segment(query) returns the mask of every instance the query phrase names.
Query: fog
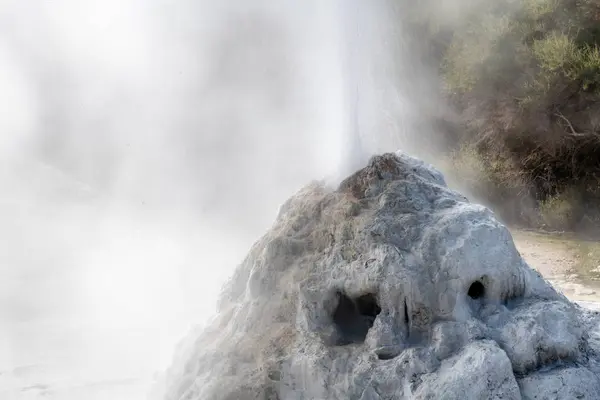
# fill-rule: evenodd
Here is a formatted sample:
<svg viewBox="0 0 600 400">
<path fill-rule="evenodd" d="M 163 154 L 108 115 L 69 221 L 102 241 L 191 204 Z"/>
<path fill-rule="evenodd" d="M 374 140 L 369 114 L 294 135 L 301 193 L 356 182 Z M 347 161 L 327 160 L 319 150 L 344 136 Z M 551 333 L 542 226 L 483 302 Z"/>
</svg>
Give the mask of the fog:
<svg viewBox="0 0 600 400">
<path fill-rule="evenodd" d="M 201 324 L 212 314 L 220 287 L 251 245 L 272 222 L 282 201 L 310 180 L 324 178 L 334 182 L 360 165 L 374 152 L 402 149 L 427 156 L 410 135 L 422 122 L 427 75 L 416 65 L 398 61 L 406 44 L 390 39 L 399 37 L 388 2 L 296 1 L 248 1 L 72 0 L 0 0 L 0 189 L 0 277 L 0 397 L 9 399 L 50 398 L 141 398 L 155 372 L 168 366 L 176 342 L 195 324 Z"/>
</svg>

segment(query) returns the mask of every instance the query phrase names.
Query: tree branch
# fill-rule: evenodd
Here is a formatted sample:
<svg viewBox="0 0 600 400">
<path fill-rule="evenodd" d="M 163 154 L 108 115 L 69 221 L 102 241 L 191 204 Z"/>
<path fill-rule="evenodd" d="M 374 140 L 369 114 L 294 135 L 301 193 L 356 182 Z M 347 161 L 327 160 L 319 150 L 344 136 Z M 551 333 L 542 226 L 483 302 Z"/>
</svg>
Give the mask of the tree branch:
<svg viewBox="0 0 600 400">
<path fill-rule="evenodd" d="M 588 132 L 582 133 L 576 132 L 573 126 L 569 120 L 561 113 L 557 111 L 553 114 L 565 121 L 568 126 L 568 127 L 571 132 L 570 136 L 573 137 L 591 138 L 600 141 L 600 134 L 597 132 Z"/>
<path fill-rule="evenodd" d="M 576 132 L 573 127 L 571 123 L 564 115 L 557 111 L 557 112 L 554 113 L 554 115 L 564 120 L 567 124 L 570 129 L 573 136 L 585 136 L 585 134 L 579 133 Z"/>
</svg>

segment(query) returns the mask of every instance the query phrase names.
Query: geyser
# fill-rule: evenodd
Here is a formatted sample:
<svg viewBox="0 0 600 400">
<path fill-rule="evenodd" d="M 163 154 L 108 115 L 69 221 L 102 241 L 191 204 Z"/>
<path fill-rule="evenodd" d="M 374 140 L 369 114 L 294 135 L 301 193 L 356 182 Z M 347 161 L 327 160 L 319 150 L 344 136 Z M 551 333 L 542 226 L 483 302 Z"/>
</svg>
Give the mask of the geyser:
<svg viewBox="0 0 600 400">
<path fill-rule="evenodd" d="M 432 167 L 403 153 L 378 155 L 334 189 L 315 181 L 284 203 L 273 226 L 252 248 L 222 292 L 218 314 L 205 330 L 191 334 L 180 348 L 158 397 L 165 400 L 248 399 L 552 399 L 597 399 L 600 392 L 600 345 L 597 332 L 600 318 L 571 303 L 525 263 L 516 250 L 510 233 L 487 208 L 474 204 L 446 186 L 443 176 Z"/>
</svg>

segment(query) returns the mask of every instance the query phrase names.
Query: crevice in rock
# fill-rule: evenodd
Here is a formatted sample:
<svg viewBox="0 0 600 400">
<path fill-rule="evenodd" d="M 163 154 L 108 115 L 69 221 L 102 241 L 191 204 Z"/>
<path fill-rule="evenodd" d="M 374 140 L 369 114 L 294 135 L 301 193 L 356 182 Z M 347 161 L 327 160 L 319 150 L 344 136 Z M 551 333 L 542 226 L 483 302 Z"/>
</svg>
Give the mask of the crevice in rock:
<svg viewBox="0 0 600 400">
<path fill-rule="evenodd" d="M 399 355 L 399 353 L 397 350 L 387 349 L 381 349 L 376 351 L 376 352 L 378 359 L 384 361 L 393 359 Z"/>
<path fill-rule="evenodd" d="M 332 318 L 338 332 L 338 336 L 337 345 L 344 345 L 364 342 L 369 329 L 373 326 L 375 320 L 381 309 L 374 294 L 370 293 L 365 294 L 353 299 L 342 292 L 338 290 L 337 294 L 338 300 L 338 304 L 333 314 Z"/>
</svg>

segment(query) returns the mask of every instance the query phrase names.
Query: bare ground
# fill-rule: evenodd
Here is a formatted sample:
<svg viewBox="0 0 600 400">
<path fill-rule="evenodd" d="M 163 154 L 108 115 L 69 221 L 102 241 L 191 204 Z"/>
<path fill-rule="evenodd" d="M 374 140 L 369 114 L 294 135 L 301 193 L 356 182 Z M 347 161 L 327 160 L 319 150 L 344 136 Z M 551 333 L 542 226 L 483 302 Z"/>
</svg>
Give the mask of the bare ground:
<svg viewBox="0 0 600 400">
<path fill-rule="evenodd" d="M 512 234 L 517 248 L 528 264 L 539 272 L 568 298 L 574 301 L 600 303 L 600 242 L 585 241 L 568 235 L 556 234 L 548 234 L 536 232 L 513 230 Z"/>
</svg>

